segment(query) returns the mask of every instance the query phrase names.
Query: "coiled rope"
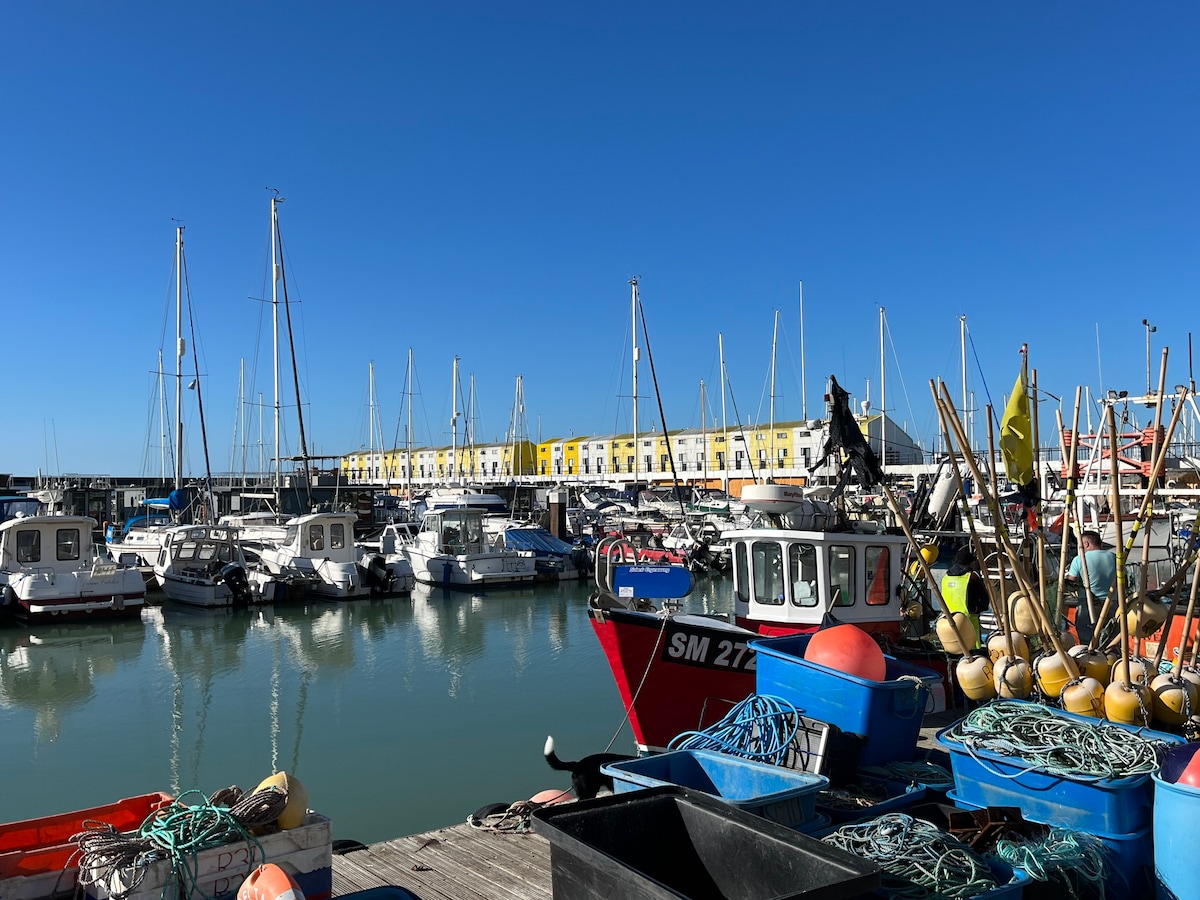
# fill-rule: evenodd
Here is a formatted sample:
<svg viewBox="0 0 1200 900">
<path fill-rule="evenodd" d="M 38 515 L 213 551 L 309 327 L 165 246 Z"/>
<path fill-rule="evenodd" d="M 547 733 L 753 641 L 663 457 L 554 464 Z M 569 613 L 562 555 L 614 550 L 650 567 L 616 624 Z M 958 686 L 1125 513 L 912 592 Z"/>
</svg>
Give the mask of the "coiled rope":
<svg viewBox="0 0 1200 900">
<path fill-rule="evenodd" d="M 1055 883 L 1063 886 L 1073 900 L 1103 898 L 1106 867 L 1104 844 L 1097 837 L 1058 827 L 1051 827 L 1046 835 L 1040 838 L 1002 839 L 997 842 L 992 852 L 995 856 L 1013 866 L 1024 869 L 1034 881 Z"/>
<path fill-rule="evenodd" d="M 927 760 L 898 761 L 900 760 L 874 766 L 865 766 L 860 768 L 861 773 L 901 781 L 908 781 L 934 790 L 945 791 L 953 789 L 955 785 L 952 773 L 942 766 Z"/>
<path fill-rule="evenodd" d="M 768 695 L 754 694 L 737 704 L 719 721 L 705 730 L 685 732 L 675 737 L 668 745 L 668 749 L 710 750 L 781 766 L 787 759 L 799 730 L 798 709 L 785 699 Z M 804 748 L 800 752 L 807 752 L 810 748 Z"/>
<path fill-rule="evenodd" d="M 85 829 L 70 839 L 77 844 L 81 883 L 102 884 L 115 900 L 120 900 L 138 888 L 153 862 L 169 860 L 172 876 L 163 887 L 163 896 L 209 897 L 198 886 L 198 856 L 203 851 L 244 840 L 251 847 L 247 861 L 247 877 L 266 855 L 261 843 L 250 831 L 275 821 L 287 805 L 287 794 L 274 789 L 265 789 L 246 796 L 235 787 L 223 789 L 208 797 L 198 790 L 188 791 L 169 804 L 152 813 L 135 832 L 121 833 L 108 823 L 91 820 L 84 822 Z"/>
<path fill-rule="evenodd" d="M 892 813 L 862 823 L 843 826 L 822 839 L 826 843 L 876 862 L 883 870 L 881 886 L 887 896 L 904 900 L 923 900 L 927 898 L 948 898 L 960 900 L 982 894 L 999 886 L 986 861 L 969 848 L 927 822 L 904 814 Z"/>
<path fill-rule="evenodd" d="M 1017 758 L 1029 764 L 1025 771 L 1039 770 L 1051 775 L 1079 780 L 1117 779 L 1156 772 L 1159 766 L 1159 754 L 1169 746 L 1165 741 L 1145 737 L 1114 724 L 1102 721 L 1078 722 L 1039 704 L 998 701 L 975 709 L 946 732 L 947 738 L 960 743 L 981 763 L 975 753 L 982 749 L 1001 756 Z"/>
</svg>

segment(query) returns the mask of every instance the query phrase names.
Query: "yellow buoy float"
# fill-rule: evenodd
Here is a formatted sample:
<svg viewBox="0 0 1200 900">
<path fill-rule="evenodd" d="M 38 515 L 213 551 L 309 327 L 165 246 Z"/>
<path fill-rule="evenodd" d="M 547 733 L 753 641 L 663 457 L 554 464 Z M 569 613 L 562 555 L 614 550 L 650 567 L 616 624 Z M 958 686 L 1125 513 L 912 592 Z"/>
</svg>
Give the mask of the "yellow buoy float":
<svg viewBox="0 0 1200 900">
<path fill-rule="evenodd" d="M 993 669 L 995 686 L 997 695 L 1004 699 L 1025 699 L 1031 695 L 1033 688 L 1033 677 L 1032 670 L 1028 661 L 1019 657 L 1005 657 L 995 662 Z"/>
<path fill-rule="evenodd" d="M 1156 720 L 1167 725 L 1181 725 L 1195 712 L 1200 711 L 1197 705 L 1198 694 L 1196 685 L 1172 673 L 1163 673 L 1154 678 L 1150 685 L 1153 696 L 1153 715 Z"/>
<path fill-rule="evenodd" d="M 1151 662 L 1142 657 L 1130 656 L 1127 666 L 1124 660 L 1119 660 L 1113 664 L 1111 672 L 1110 682 L 1124 681 L 1126 669 L 1128 667 L 1128 680 L 1132 682 L 1147 685 L 1154 676 L 1154 668 Z"/>
<path fill-rule="evenodd" d="M 1153 703 L 1152 694 L 1149 687 L 1143 683 L 1133 683 L 1127 687 L 1124 681 L 1114 679 L 1105 690 L 1105 713 L 1107 718 L 1114 722 L 1140 726 L 1149 725 Z"/>
<path fill-rule="evenodd" d="M 935 632 L 938 638 L 946 652 L 953 655 L 966 655 L 977 645 L 978 637 L 974 625 L 969 617 L 961 612 L 953 612 L 949 618 L 944 613 L 938 617 L 935 623 Z M 962 640 L 967 646 L 963 647 L 960 643 L 960 635 Z"/>
<path fill-rule="evenodd" d="M 1066 651 L 1074 660 L 1081 676 L 1096 679 L 1103 687 L 1109 683 L 1112 667 L 1112 663 L 1104 653 L 1091 649 L 1086 645 L 1079 644 Z"/>
<path fill-rule="evenodd" d="M 1072 677 L 1063 654 L 1055 651 L 1039 657 L 1035 665 L 1036 677 L 1041 690 L 1047 697 L 1058 698 L 1066 684 Z"/>
<path fill-rule="evenodd" d="M 1103 718 L 1105 711 L 1105 686 L 1093 677 L 1084 676 L 1068 682 L 1062 689 L 1061 700 L 1064 709 L 1069 712 L 1094 718 Z"/>
<path fill-rule="evenodd" d="M 287 803 L 277 820 L 279 827 L 285 830 L 298 827 L 303 823 L 308 807 L 308 797 L 306 788 L 297 778 L 280 771 L 263 780 L 252 793 L 267 790 L 275 790 L 287 796 Z"/>
<path fill-rule="evenodd" d="M 987 648 L 993 663 L 1004 657 L 1008 656 L 1008 644 L 1003 633 L 992 634 L 988 641 Z M 1014 655 L 1028 661 L 1030 657 L 1030 651 L 1027 638 L 1022 633 L 1014 631 L 1010 633 Z"/>
<path fill-rule="evenodd" d="M 1148 597 L 1130 604 L 1126 616 L 1128 632 L 1131 637 L 1142 638 L 1148 638 L 1160 630 L 1166 620 L 1170 605 L 1162 601 Z"/>
<path fill-rule="evenodd" d="M 1038 635 L 1040 622 L 1033 608 L 1032 602 L 1027 595 L 1020 591 L 1015 591 L 1009 596 L 1007 605 L 1009 612 L 1008 620 L 1012 628 L 1027 636 Z"/>
<path fill-rule="evenodd" d="M 992 661 L 990 657 L 982 654 L 961 657 L 956 664 L 955 673 L 960 689 L 968 699 L 979 701 L 994 699 L 996 694 Z"/>
</svg>

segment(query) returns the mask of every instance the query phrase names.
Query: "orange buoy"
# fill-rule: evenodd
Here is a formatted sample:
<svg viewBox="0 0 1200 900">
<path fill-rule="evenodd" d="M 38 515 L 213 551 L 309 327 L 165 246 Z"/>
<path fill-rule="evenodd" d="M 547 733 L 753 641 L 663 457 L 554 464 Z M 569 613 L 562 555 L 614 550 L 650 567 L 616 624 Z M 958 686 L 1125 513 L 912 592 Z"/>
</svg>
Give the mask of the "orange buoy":
<svg viewBox="0 0 1200 900">
<path fill-rule="evenodd" d="M 1200 751 L 1193 754 L 1189 762 L 1180 775 L 1176 782 L 1200 788 Z"/>
<path fill-rule="evenodd" d="M 260 866 L 243 882 L 236 895 L 237 900 L 305 900 L 304 894 L 296 882 L 286 871 L 276 864 L 269 863 Z"/>
<path fill-rule="evenodd" d="M 532 796 L 528 802 L 541 805 L 550 805 L 562 802 L 570 801 L 572 797 L 570 790 L 552 789 L 548 789 L 539 792 Z"/>
<path fill-rule="evenodd" d="M 886 659 L 878 644 L 863 630 L 853 625 L 838 625 L 814 633 L 809 640 L 804 656 L 805 660 L 866 680 L 879 682 L 886 679 Z"/>
</svg>

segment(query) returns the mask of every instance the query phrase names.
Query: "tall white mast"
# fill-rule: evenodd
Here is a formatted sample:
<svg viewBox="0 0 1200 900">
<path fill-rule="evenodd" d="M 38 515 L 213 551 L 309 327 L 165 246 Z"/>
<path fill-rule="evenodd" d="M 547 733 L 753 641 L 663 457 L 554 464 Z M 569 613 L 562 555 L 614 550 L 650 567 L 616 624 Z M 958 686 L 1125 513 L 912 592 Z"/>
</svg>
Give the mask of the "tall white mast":
<svg viewBox="0 0 1200 900">
<path fill-rule="evenodd" d="M 705 382 L 701 378 L 700 385 L 701 413 L 702 429 L 701 457 L 702 467 L 702 479 L 707 489 L 707 450 L 706 409 Z"/>
<path fill-rule="evenodd" d="M 375 401 L 375 385 L 373 360 L 369 360 L 369 392 L 368 403 L 369 407 L 368 416 L 369 439 L 368 458 L 373 462 L 374 457 L 376 410 Z"/>
<path fill-rule="evenodd" d="M 777 339 L 779 318 L 779 310 L 775 309 L 772 345 L 770 400 L 769 408 L 770 414 L 770 429 L 769 452 L 770 456 L 769 467 L 769 480 L 774 481 L 774 469 L 776 456 L 775 439 L 775 403 Z"/>
<path fill-rule="evenodd" d="M 459 416 L 457 401 L 459 378 L 459 356 L 454 356 L 453 361 L 452 394 L 452 439 L 450 471 L 446 474 L 452 478 L 457 477 L 457 420 Z"/>
<path fill-rule="evenodd" d="M 158 383 L 161 443 L 160 444 L 160 471 L 162 480 L 166 481 L 168 476 L 167 461 L 167 449 L 170 436 L 167 431 L 167 417 L 164 380 L 165 376 L 163 368 L 163 355 L 161 347 L 158 352 Z"/>
<path fill-rule="evenodd" d="M 280 436 L 280 380 L 278 288 L 281 277 L 281 268 L 278 253 L 278 237 L 277 204 L 283 200 L 275 193 L 271 198 L 272 296 L 273 342 L 274 425 L 274 465 L 273 486 L 277 493 L 281 483 Z"/>
<path fill-rule="evenodd" d="M 475 377 L 473 372 L 470 377 L 470 388 L 468 405 L 467 432 L 466 439 L 469 449 L 469 476 L 475 478 L 475 464 L 476 460 L 475 453 L 476 406 Z"/>
<path fill-rule="evenodd" d="M 885 308 L 881 305 L 879 313 L 880 343 L 880 369 L 881 373 L 880 382 L 880 455 L 879 459 L 880 471 L 884 472 L 886 468 L 886 373 L 885 348 Z"/>
<path fill-rule="evenodd" d="M 729 449 L 726 410 L 726 399 L 725 368 L 723 352 L 723 334 L 718 332 L 719 354 L 719 364 L 721 375 L 722 438 L 723 448 L 722 470 L 723 490 L 728 493 L 729 487 L 729 461 L 728 457 Z"/>
<path fill-rule="evenodd" d="M 967 381 L 966 336 L 966 315 L 960 315 L 960 354 L 962 383 L 961 387 L 962 393 L 962 414 L 967 425 L 968 450 L 973 453 L 973 428 L 971 427 Z"/>
<path fill-rule="evenodd" d="M 807 422 L 807 409 L 806 405 L 807 393 L 806 382 L 805 349 L 804 313 L 803 296 L 803 284 L 800 280 L 799 287 L 800 340 L 801 370 L 802 416 Z"/>
<path fill-rule="evenodd" d="M 408 354 L 408 371 L 407 376 L 408 398 L 408 417 L 406 439 L 406 461 L 407 475 L 406 480 L 409 518 L 411 522 L 413 509 L 412 483 L 413 463 L 413 415 L 412 406 L 413 378 L 413 352 L 410 346 Z"/>
<path fill-rule="evenodd" d="M 177 289 L 176 304 L 177 339 L 176 350 L 176 383 L 175 402 L 176 424 L 176 440 L 174 474 L 174 487 L 179 490 L 182 486 L 183 446 L 182 396 L 182 362 L 186 352 L 186 344 L 182 334 L 182 288 L 183 226 L 177 226 L 176 257 L 176 285 Z"/>
<path fill-rule="evenodd" d="M 638 365 L 640 353 L 637 340 L 638 328 L 638 280 L 636 276 L 630 280 L 631 290 L 632 336 L 632 382 L 633 454 L 633 482 L 637 481 L 640 467 L 638 437 Z"/>
</svg>

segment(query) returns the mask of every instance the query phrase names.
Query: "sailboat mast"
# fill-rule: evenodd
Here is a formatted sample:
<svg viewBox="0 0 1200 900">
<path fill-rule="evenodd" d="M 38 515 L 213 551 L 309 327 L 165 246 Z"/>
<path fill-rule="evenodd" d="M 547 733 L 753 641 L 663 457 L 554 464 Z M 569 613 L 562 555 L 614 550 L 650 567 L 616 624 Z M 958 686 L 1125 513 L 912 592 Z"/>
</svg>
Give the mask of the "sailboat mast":
<svg viewBox="0 0 1200 900">
<path fill-rule="evenodd" d="M 638 364 L 640 356 L 640 352 L 637 341 L 638 323 L 638 280 L 636 276 L 629 282 L 631 286 L 632 352 L 632 408 L 633 430 L 633 466 L 631 471 L 633 475 L 633 481 L 637 482 L 639 469 L 638 422 Z"/>
<path fill-rule="evenodd" d="M 470 379 L 469 411 L 467 421 L 469 456 L 469 476 L 475 478 L 475 430 L 477 422 L 476 408 L 475 377 L 472 373 Z"/>
<path fill-rule="evenodd" d="M 879 464 L 881 474 L 886 468 L 886 374 L 885 351 L 885 307 L 881 306 L 879 313 L 880 343 L 880 435 L 880 445 Z"/>
<path fill-rule="evenodd" d="M 807 395 L 806 381 L 805 350 L 804 312 L 803 295 L 803 284 L 800 280 L 799 288 L 800 344 L 801 368 L 802 419 L 807 420 L 807 409 L 806 405 Z"/>
<path fill-rule="evenodd" d="M 375 388 L 373 360 L 369 360 L 369 387 L 368 391 L 369 395 L 368 400 L 369 409 L 368 414 L 369 441 L 368 454 L 368 459 L 373 462 L 374 458 L 375 428 L 376 411 L 375 408 Z"/>
<path fill-rule="evenodd" d="M 707 452 L 708 446 L 707 442 L 705 382 L 701 378 L 700 385 L 701 417 L 702 427 L 701 459 L 702 467 L 702 478 L 703 486 L 707 489 Z"/>
<path fill-rule="evenodd" d="M 723 490 L 728 493 L 729 487 L 729 480 L 728 473 L 729 465 L 728 454 L 729 450 L 726 409 L 725 365 L 723 351 L 723 334 L 718 332 L 719 356 L 719 364 L 721 376 L 722 438 L 723 447 L 722 460 L 722 470 Z"/>
<path fill-rule="evenodd" d="M 160 447 L 160 470 L 161 478 L 165 482 L 168 476 L 167 461 L 167 448 L 170 437 L 167 431 L 167 421 L 162 348 L 159 349 L 158 356 L 158 391 L 159 395 L 160 429 L 161 442 Z"/>
<path fill-rule="evenodd" d="M 779 315 L 779 309 L 775 310 L 771 360 L 770 416 L 770 435 L 769 446 L 770 460 L 769 467 L 770 481 L 774 481 L 774 469 L 776 457 L 775 438 L 775 399 L 776 377 L 776 358 Z"/>
<path fill-rule="evenodd" d="M 183 226 L 177 226 L 176 257 L 176 321 L 177 325 L 175 410 L 176 416 L 176 438 L 174 476 L 174 487 L 177 491 L 182 486 L 183 444 L 182 399 L 182 363 L 186 350 L 186 344 L 182 334 L 182 284 Z"/>
<path fill-rule="evenodd" d="M 960 315 L 960 348 L 962 405 L 963 415 L 968 424 L 967 434 L 968 438 L 968 450 L 973 453 L 973 423 L 971 422 L 967 384 L 966 335 L 966 315 Z"/>
<path fill-rule="evenodd" d="M 450 469 L 448 474 L 451 479 L 457 476 L 457 421 L 459 414 L 457 404 L 459 380 L 459 356 L 454 356 L 453 361 L 452 394 L 452 440 Z"/>
<path fill-rule="evenodd" d="M 277 194 L 271 197 L 272 308 L 273 348 L 273 359 L 274 455 L 273 487 L 277 497 L 281 485 L 280 436 L 280 368 L 279 345 L 279 306 L 278 289 L 281 275 L 278 254 L 278 229 L 277 204 L 280 199 Z"/>
<path fill-rule="evenodd" d="M 408 354 L 408 371 L 407 376 L 408 398 L 408 416 L 406 440 L 407 470 L 406 483 L 408 502 L 409 521 L 412 520 L 413 507 L 412 484 L 413 462 L 413 423 L 412 400 L 413 384 L 412 380 L 413 374 L 413 352 L 410 346 Z"/>
</svg>

